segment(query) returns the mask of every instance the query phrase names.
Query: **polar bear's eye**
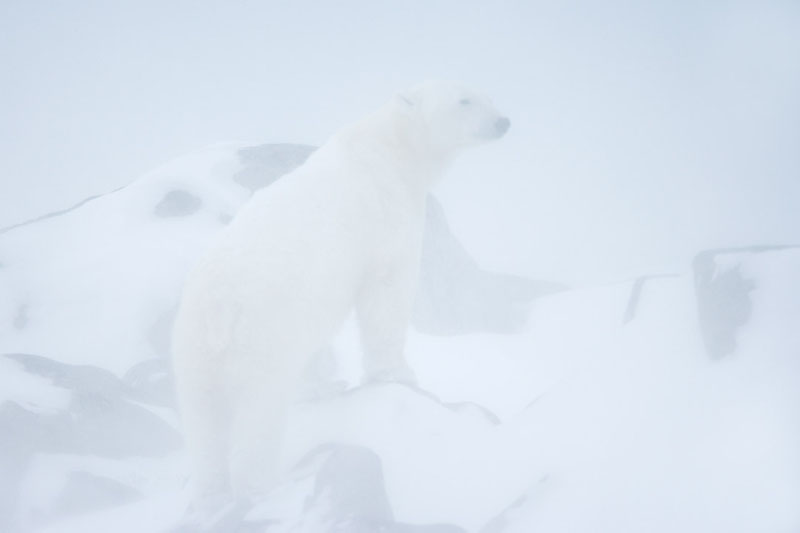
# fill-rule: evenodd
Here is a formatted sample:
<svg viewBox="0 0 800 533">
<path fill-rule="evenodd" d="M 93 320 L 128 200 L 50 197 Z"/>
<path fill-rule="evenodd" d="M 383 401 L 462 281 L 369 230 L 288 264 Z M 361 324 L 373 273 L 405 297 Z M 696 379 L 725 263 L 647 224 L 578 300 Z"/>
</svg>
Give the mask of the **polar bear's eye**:
<svg viewBox="0 0 800 533">
<path fill-rule="evenodd" d="M 467 106 L 472 104 L 471 100 L 467 98 L 462 98 L 459 103 L 463 106 Z"/>
</svg>

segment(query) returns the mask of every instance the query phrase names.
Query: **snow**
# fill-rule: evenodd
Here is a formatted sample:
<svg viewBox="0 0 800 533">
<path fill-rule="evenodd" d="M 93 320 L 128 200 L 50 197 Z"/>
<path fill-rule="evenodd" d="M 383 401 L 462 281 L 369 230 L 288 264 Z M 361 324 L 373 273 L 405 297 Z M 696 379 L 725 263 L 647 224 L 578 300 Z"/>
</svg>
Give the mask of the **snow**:
<svg viewBox="0 0 800 533">
<path fill-rule="evenodd" d="M 357 336 L 351 322 L 333 343 L 341 366 L 335 375 L 350 387 L 303 398 L 295 405 L 285 449 L 286 482 L 248 517 L 279 520 L 268 531 L 325 531 L 326 509 L 305 510 L 315 476 L 313 467 L 298 473 L 294 466 L 321 444 L 342 443 L 365 447 L 379 456 L 385 489 L 396 520 L 408 524 L 451 524 L 472 532 L 708 532 L 795 531 L 800 524 L 800 337 L 800 250 L 723 252 L 714 262 L 720 272 L 735 269 L 754 282 L 751 317 L 738 332 L 736 352 L 715 361 L 705 353 L 696 308 L 695 280 L 688 266 L 676 276 L 645 279 L 634 315 L 625 321 L 634 281 L 581 288 L 536 299 L 524 330 L 516 334 L 469 334 L 444 337 L 410 331 L 408 357 L 419 378 L 419 390 L 392 384 L 358 386 L 360 373 Z M 233 214 L 249 193 L 230 178 L 237 168 L 236 145 L 218 145 L 161 167 L 120 191 L 98 198 L 69 213 L 24 226 L 0 236 L 0 287 L 10 296 L 2 302 L 0 350 L 42 354 L 64 363 L 94 365 L 121 375 L 138 362 L 164 356 L 153 342 L 153 329 L 177 302 L 181 279 L 200 250 L 222 224 L 220 214 Z M 50 532 L 84 531 L 163 531 L 178 524 L 186 507 L 187 462 L 182 452 L 156 458 L 80 456 L 41 451 L 26 471 L 16 512 L 31 529 Z M 48 514 L 72 472 L 87 472 L 139 490 L 142 500 L 51 520 Z M 9 359 L 0 357 L 0 402 L 13 402 L 37 414 L 68 411 L 72 394 Z M 152 211 L 167 191 L 185 189 L 203 202 L 190 217 L 158 218 Z M 171 423 L 176 419 L 172 407 L 140 404 Z M 25 324 L 14 324 L 21 304 L 26 306 Z"/>
<path fill-rule="evenodd" d="M 3 2 L 0 29 L 4 98 L 0 98 L 0 227 L 75 203 L 90 194 L 105 193 L 75 209 L 6 231 L 0 228 L 0 532 L 169 532 L 185 516 L 189 467 L 172 431 L 180 422 L 171 400 L 168 338 L 182 278 L 207 243 L 252 193 L 236 175 L 244 142 L 219 144 L 188 154 L 128 182 L 159 162 L 220 138 L 251 137 L 321 143 L 340 125 L 370 110 L 395 90 L 430 76 L 464 80 L 486 90 L 513 122 L 504 141 L 456 162 L 435 192 L 454 232 L 480 267 L 573 285 L 572 290 L 537 299 L 521 332 L 436 336 L 410 331 L 407 351 L 421 390 L 389 385 L 361 387 L 360 347 L 351 321 L 334 343 L 338 367 L 322 362 L 322 382 L 309 383 L 294 411 L 285 464 L 286 481 L 249 513 L 247 531 L 328 533 L 335 499 L 313 503 L 322 456 L 298 469 L 294 464 L 321 443 L 348 442 L 379 455 L 383 477 L 363 491 L 386 493 L 396 520 L 409 524 L 451 523 L 477 533 L 584 532 L 797 533 L 800 520 L 800 249 L 720 248 L 800 243 L 797 200 L 800 195 L 800 2 L 513 2 L 410 2 L 395 10 L 379 2 L 300 2 L 177 3 L 167 2 L 48 3 Z M 76 492 L 75 474 L 93 476 L 94 508 L 63 510 L 64 491 Z M 72 366 L 43 373 L 3 353 L 29 354 Z M 139 493 L 139 499 L 111 498 L 113 483 Z M 702 273 L 690 256 L 707 252 Z M 337 532 L 378 530 L 343 526 Z"/>
<path fill-rule="evenodd" d="M 98 365 L 120 374 L 138 362 L 158 355 L 147 338 L 154 318 L 170 311 L 177 303 L 183 276 L 213 233 L 223 225 L 219 217 L 232 215 L 249 196 L 250 192 L 229 178 L 239 165 L 235 154 L 241 144 L 217 145 L 169 163 L 145 175 L 129 186 L 86 203 L 77 210 L 12 230 L 0 236 L 0 288 L 7 296 L 0 301 L 1 348 L 5 351 L 53 354 L 62 362 Z M 202 199 L 201 209 L 191 217 L 158 218 L 152 211 L 169 190 L 186 190 Z"/>
</svg>

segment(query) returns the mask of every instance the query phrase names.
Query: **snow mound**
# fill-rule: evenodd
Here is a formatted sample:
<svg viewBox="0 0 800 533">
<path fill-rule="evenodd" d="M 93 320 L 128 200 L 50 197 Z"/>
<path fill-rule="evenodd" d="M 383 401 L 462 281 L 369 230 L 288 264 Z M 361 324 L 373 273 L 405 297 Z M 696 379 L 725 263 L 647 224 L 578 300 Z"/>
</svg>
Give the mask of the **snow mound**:
<svg viewBox="0 0 800 533">
<path fill-rule="evenodd" d="M 229 219 L 249 196 L 249 191 L 228 178 L 241 167 L 237 154 L 240 145 L 221 145 L 179 159 L 149 173 L 127 187 L 84 203 L 73 210 L 11 229 L 0 236 L 0 287 L 5 295 L 0 301 L 0 335 L 3 351 L 49 354 L 66 363 L 100 365 L 119 375 L 137 363 L 163 354 L 170 320 L 169 312 L 176 303 L 184 275 L 213 234 Z"/>
</svg>

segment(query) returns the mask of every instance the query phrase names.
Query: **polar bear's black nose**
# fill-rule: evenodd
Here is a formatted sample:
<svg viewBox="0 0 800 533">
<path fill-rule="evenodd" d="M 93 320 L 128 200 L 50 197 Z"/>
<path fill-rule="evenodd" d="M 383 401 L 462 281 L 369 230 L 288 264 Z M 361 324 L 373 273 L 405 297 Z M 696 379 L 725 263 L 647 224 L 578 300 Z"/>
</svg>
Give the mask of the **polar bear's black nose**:
<svg viewBox="0 0 800 533">
<path fill-rule="evenodd" d="M 495 126 L 498 136 L 501 136 L 506 133 L 510 126 L 510 120 L 506 117 L 502 117 L 496 120 Z"/>
</svg>

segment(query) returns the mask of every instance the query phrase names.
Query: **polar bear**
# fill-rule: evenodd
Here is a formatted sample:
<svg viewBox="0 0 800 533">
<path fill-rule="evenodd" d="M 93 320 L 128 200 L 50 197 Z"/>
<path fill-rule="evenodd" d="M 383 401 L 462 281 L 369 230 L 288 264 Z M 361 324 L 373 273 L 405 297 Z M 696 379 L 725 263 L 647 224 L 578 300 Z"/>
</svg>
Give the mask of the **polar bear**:
<svg viewBox="0 0 800 533">
<path fill-rule="evenodd" d="M 326 346 L 353 308 L 359 321 L 367 379 L 414 382 L 414 374 L 404 360 L 404 341 L 416 290 L 428 189 L 439 178 L 453 157 L 463 149 L 502 137 L 511 124 L 485 97 L 454 82 L 426 82 L 400 93 L 376 112 L 337 133 L 301 166 L 275 184 L 256 193 L 221 234 L 187 278 L 173 332 L 172 346 L 177 395 L 187 446 L 194 465 L 195 502 L 225 494 L 247 500 L 265 492 L 275 484 L 285 420 L 299 382 L 311 356 Z"/>
</svg>

